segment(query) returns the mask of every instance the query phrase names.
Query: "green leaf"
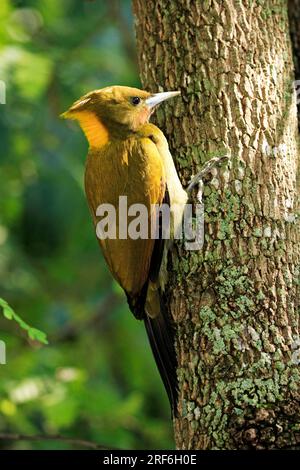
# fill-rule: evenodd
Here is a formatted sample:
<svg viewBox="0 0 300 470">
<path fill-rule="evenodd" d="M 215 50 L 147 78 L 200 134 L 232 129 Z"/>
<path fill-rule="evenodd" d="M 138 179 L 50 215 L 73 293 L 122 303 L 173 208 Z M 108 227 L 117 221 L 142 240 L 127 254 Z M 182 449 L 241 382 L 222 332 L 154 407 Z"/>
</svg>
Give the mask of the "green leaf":
<svg viewBox="0 0 300 470">
<path fill-rule="evenodd" d="M 30 327 L 28 331 L 28 334 L 31 339 L 38 341 L 44 344 L 48 344 L 47 337 L 45 333 L 40 330 L 36 329 L 37 328 Z"/>
<path fill-rule="evenodd" d="M 46 334 L 40 330 L 34 328 L 29 325 L 20 317 L 14 311 L 8 304 L 4 299 L 0 298 L 0 307 L 2 307 L 3 316 L 7 319 L 9 320 L 13 320 L 18 323 L 18 324 L 23 330 L 27 331 L 27 333 L 30 339 L 37 341 L 44 344 L 48 344 L 48 342 Z"/>
<path fill-rule="evenodd" d="M 3 309 L 3 313 L 6 318 L 10 320 L 13 318 L 13 314 L 12 309 L 7 306 L 8 307 L 4 307 Z"/>
</svg>

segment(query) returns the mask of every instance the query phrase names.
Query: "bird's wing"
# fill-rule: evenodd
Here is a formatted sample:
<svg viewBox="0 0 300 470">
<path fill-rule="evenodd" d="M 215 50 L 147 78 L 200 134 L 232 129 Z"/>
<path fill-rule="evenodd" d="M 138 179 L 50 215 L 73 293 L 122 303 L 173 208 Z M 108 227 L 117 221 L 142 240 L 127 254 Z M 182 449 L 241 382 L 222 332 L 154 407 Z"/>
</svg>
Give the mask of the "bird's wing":
<svg viewBox="0 0 300 470">
<path fill-rule="evenodd" d="M 155 240 L 150 237 L 148 231 L 146 239 L 133 239 L 129 237 L 122 240 L 119 236 L 119 214 L 122 222 L 124 217 L 120 214 L 119 203 L 119 196 L 127 196 L 128 209 L 132 204 L 142 204 L 147 210 L 149 216 L 147 221 L 150 229 L 151 211 L 154 204 L 161 205 L 165 192 L 165 178 L 164 169 L 160 155 L 155 144 L 148 138 L 144 137 L 137 139 L 129 139 L 122 143 L 108 145 L 105 150 L 93 151 L 89 154 L 86 167 L 85 180 L 85 188 L 89 205 L 95 224 L 100 221 L 95 214 L 99 205 L 104 203 L 112 204 L 116 209 L 116 239 L 110 239 L 100 240 L 100 244 L 109 267 L 115 278 L 126 292 L 129 297 L 133 299 L 140 294 L 148 278 L 150 266 Z M 128 226 L 132 220 L 136 217 L 128 217 Z"/>
<path fill-rule="evenodd" d="M 113 275 L 126 292 L 129 305 L 136 318 L 144 319 L 146 329 L 150 343 L 158 368 L 167 391 L 173 412 L 175 412 L 177 396 L 176 357 L 174 345 L 174 330 L 162 301 L 158 278 L 161 261 L 164 254 L 164 239 L 121 239 L 112 239 L 100 240 L 100 245 L 109 267 Z M 128 207 L 137 202 L 145 205 L 149 211 L 152 204 L 169 204 L 169 197 L 165 181 L 165 176 L 162 158 L 155 143 L 149 138 L 143 138 L 127 142 L 127 145 L 109 145 L 105 151 L 91 151 L 88 157 L 85 176 L 85 187 L 88 201 L 95 225 L 97 225 L 96 209 L 100 204 L 108 203 L 118 208 L 119 195 L 126 195 L 128 199 Z M 160 224 L 159 217 L 155 223 Z"/>
</svg>

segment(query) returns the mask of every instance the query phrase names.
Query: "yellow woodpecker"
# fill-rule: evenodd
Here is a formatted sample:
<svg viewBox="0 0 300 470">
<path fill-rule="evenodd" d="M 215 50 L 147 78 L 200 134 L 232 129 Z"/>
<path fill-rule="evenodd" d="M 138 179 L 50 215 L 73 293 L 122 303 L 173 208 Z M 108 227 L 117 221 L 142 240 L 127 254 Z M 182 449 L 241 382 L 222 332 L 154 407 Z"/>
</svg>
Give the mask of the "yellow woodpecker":
<svg viewBox="0 0 300 470">
<path fill-rule="evenodd" d="M 85 189 L 88 202 L 95 226 L 97 226 L 97 208 L 102 204 L 112 204 L 118 213 L 119 196 L 127 196 L 128 207 L 137 203 L 145 205 L 149 212 L 149 218 L 153 217 L 153 205 L 169 204 L 171 208 L 171 215 L 174 226 L 170 236 L 172 238 L 176 229 L 176 224 L 180 223 L 188 195 L 180 183 L 165 136 L 159 128 L 149 122 L 149 118 L 157 106 L 165 100 L 177 96 L 180 92 L 175 91 L 152 94 L 135 88 L 120 86 L 113 86 L 90 92 L 78 100 L 61 116 L 77 120 L 85 134 L 89 144 L 85 173 Z M 176 366 L 176 356 L 174 346 L 174 333 L 171 321 L 162 300 L 166 271 L 166 252 L 171 242 L 162 239 L 161 232 L 158 240 L 150 237 L 134 239 L 117 236 L 114 240 L 109 238 L 99 240 L 106 261 L 114 277 L 126 293 L 129 305 L 136 318 L 144 320 L 153 353 L 168 394 L 172 409 L 176 410 L 177 387 Z M 157 214 L 156 226 L 161 223 Z"/>
</svg>

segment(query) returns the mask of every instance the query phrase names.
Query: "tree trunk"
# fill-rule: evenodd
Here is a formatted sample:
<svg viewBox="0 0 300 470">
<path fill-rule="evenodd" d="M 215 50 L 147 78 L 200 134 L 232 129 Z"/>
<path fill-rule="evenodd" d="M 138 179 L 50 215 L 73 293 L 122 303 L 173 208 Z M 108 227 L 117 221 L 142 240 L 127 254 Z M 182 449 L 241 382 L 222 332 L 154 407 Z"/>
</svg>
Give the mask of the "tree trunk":
<svg viewBox="0 0 300 470">
<path fill-rule="evenodd" d="M 300 447 L 299 363 L 300 359 L 299 317 L 299 227 L 297 223 L 297 172 L 298 138 L 295 95 L 292 91 L 293 73 L 291 43 L 289 33 L 287 0 L 263 0 L 238 2 L 234 0 L 133 0 L 141 76 L 144 88 L 153 91 L 181 89 L 182 98 L 165 105 L 157 112 L 156 121 L 166 134 L 181 178 L 185 182 L 212 157 L 226 153 L 230 158 L 227 170 L 214 170 L 204 187 L 205 241 L 202 251 L 184 251 L 180 245 L 175 246 L 170 256 L 170 276 L 167 293 L 170 310 L 179 330 L 177 340 L 179 391 L 178 416 L 174 422 L 176 444 L 179 449 L 271 449 Z"/>
</svg>

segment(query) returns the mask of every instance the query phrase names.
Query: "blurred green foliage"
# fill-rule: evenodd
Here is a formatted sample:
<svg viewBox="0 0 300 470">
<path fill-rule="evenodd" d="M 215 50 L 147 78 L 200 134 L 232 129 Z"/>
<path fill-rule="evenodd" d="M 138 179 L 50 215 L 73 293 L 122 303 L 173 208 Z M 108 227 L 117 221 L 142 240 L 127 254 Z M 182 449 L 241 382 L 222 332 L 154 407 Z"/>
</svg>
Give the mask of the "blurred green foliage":
<svg viewBox="0 0 300 470">
<path fill-rule="evenodd" d="M 3 315 L 6 319 L 15 321 L 22 329 L 26 331 L 30 339 L 35 340 L 43 344 L 48 344 L 47 337 L 45 333 L 27 324 L 8 304 L 5 300 L 0 297 L 0 306 Z"/>
<path fill-rule="evenodd" d="M 14 323 L 0 316 L 0 340 L 6 341 L 7 365 L 0 365 L 0 431 L 26 434 L 55 433 L 96 441 L 104 445 L 125 448 L 173 448 L 170 414 L 165 394 L 152 358 L 142 323 L 136 321 L 128 310 L 123 294 L 113 281 L 106 267 L 98 247 L 83 191 L 83 173 L 87 144 L 84 137 L 75 124 L 61 121 L 58 116 L 76 99 L 90 90 L 113 84 L 140 86 L 136 62 L 130 1 L 40 0 L 17 1 L 0 0 L 0 79 L 6 83 L 6 105 L 0 105 L 0 173 L 0 296 L 8 302 L 23 320 L 47 333 L 49 345 L 43 346 L 31 339 Z M 71 448 L 67 444 L 59 442 L 0 441 L 0 448 L 26 449 Z"/>
</svg>

